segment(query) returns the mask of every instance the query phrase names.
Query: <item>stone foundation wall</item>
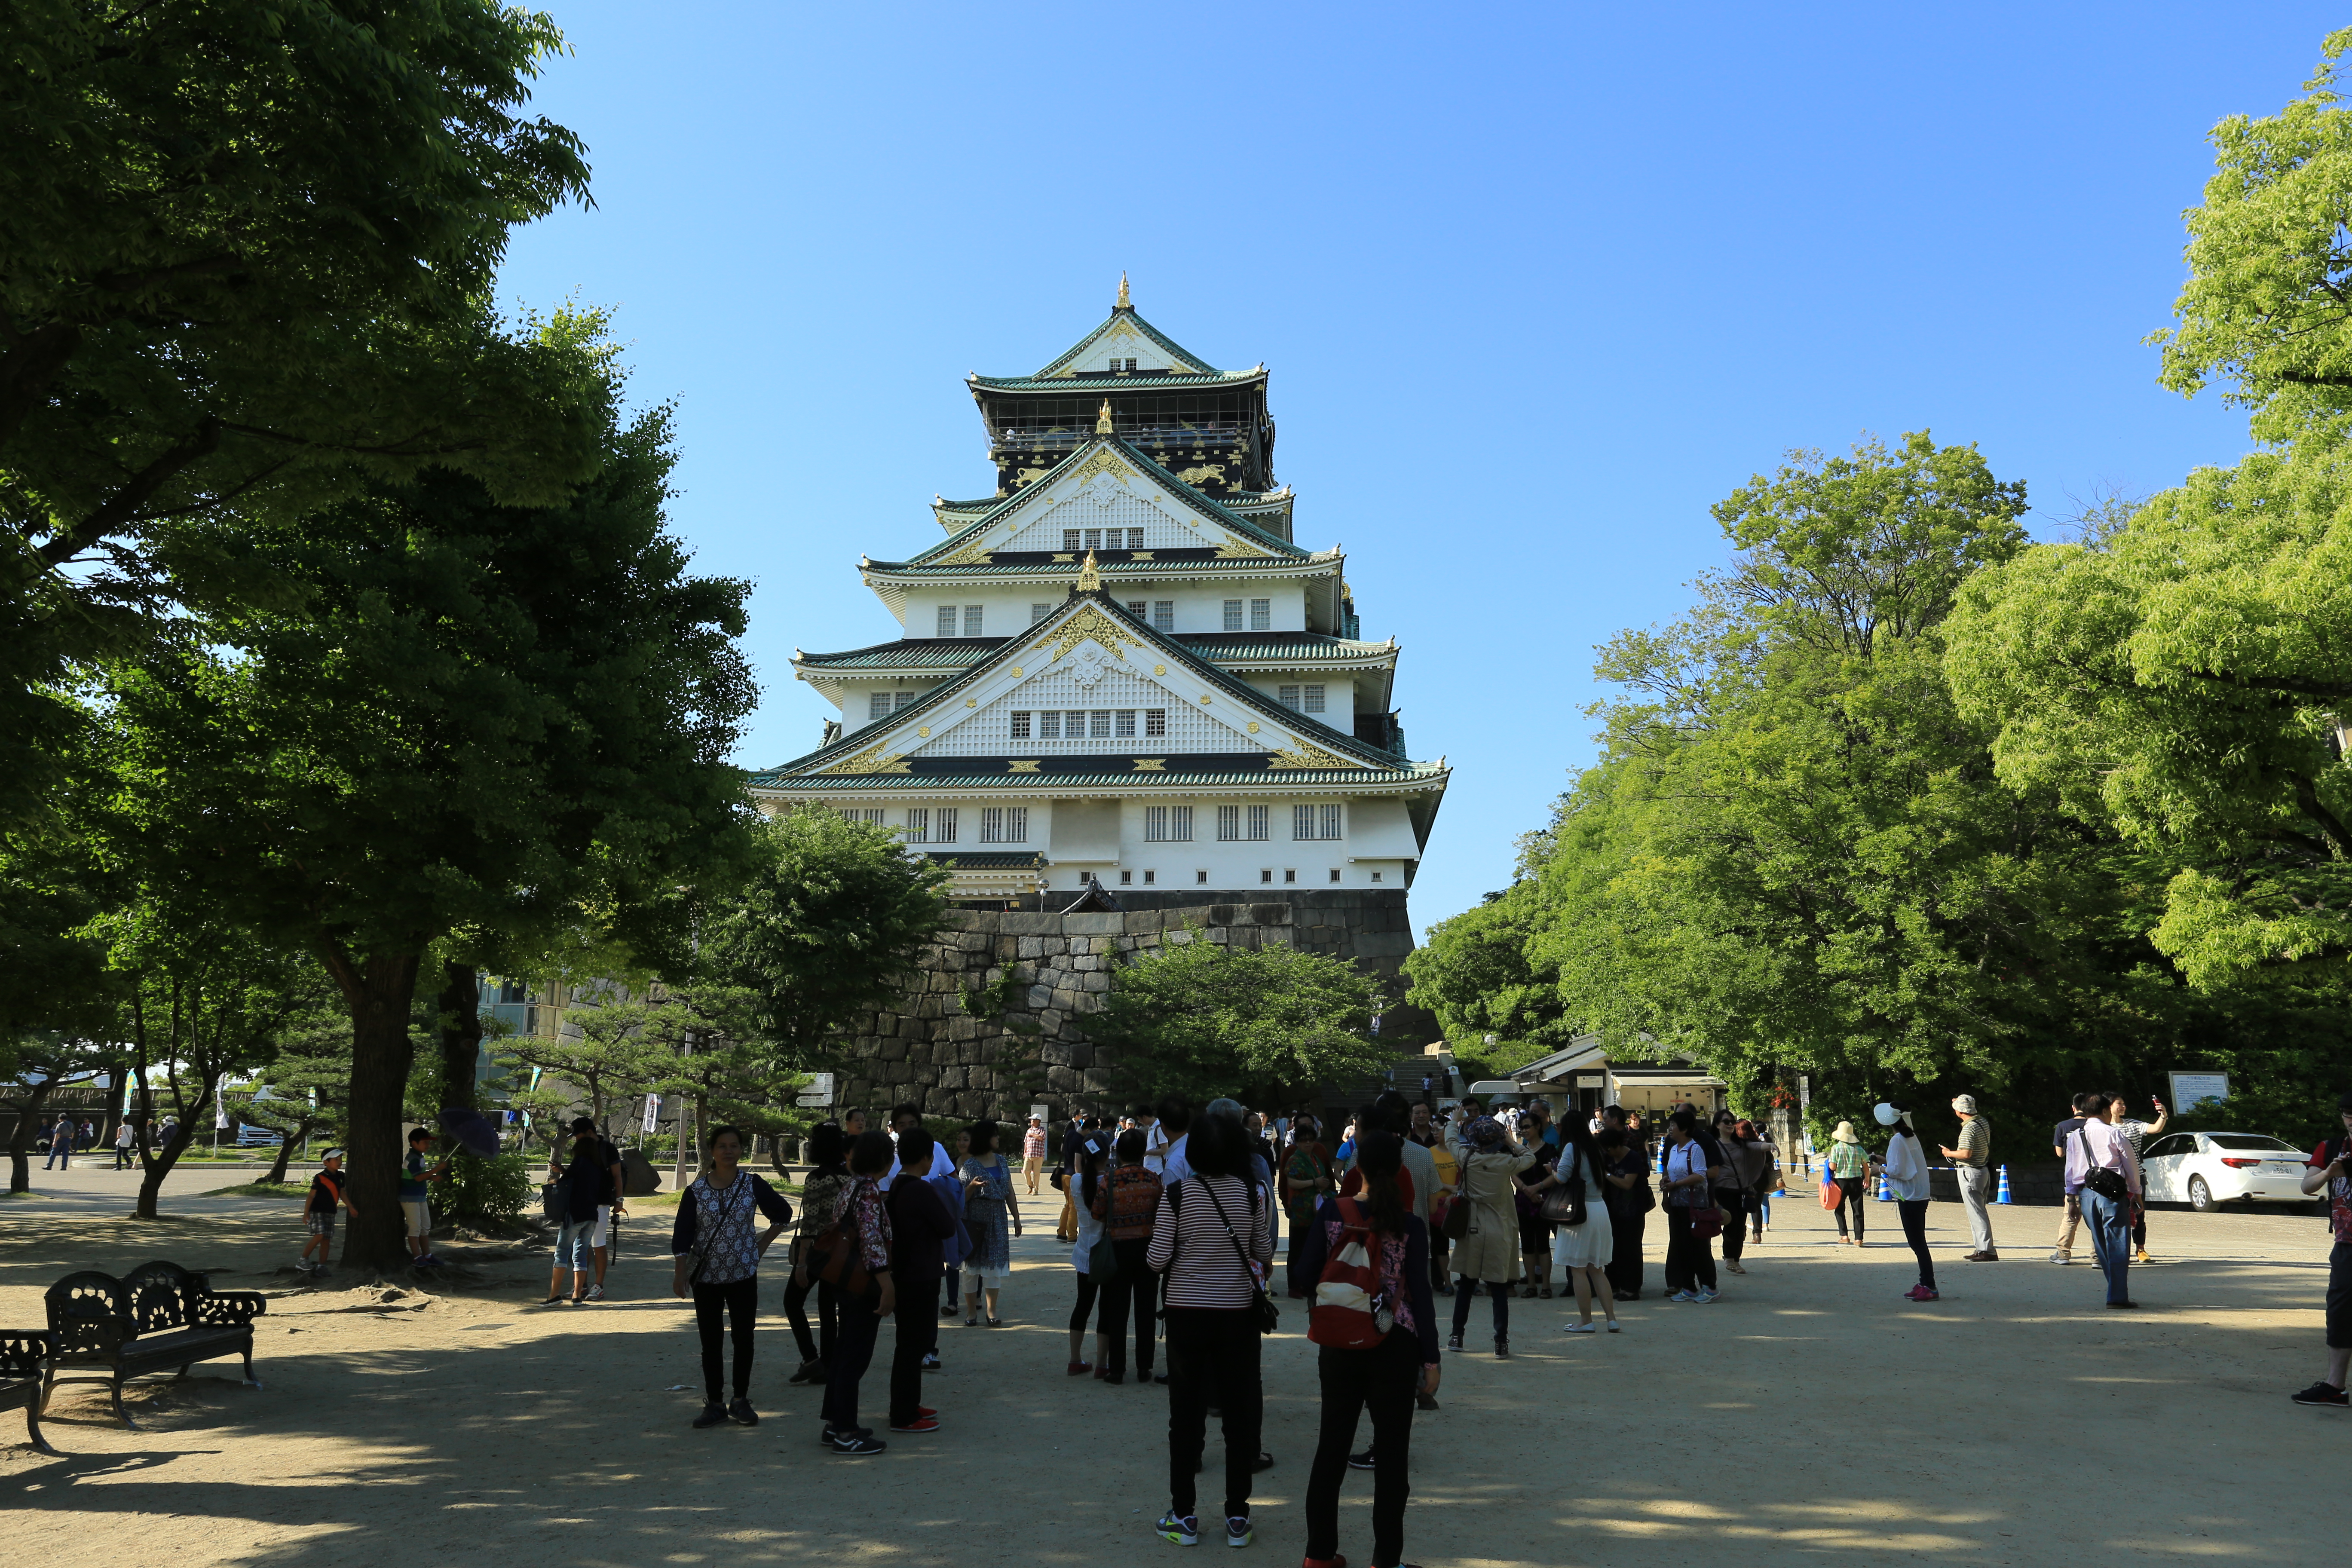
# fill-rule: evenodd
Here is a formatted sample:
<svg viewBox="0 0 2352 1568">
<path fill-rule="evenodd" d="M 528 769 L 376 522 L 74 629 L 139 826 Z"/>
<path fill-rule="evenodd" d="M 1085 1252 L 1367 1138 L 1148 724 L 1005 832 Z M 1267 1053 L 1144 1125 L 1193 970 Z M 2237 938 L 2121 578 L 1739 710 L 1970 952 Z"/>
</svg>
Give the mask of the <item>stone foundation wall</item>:
<svg viewBox="0 0 2352 1568">
<path fill-rule="evenodd" d="M 867 1016 L 842 1061 L 836 1102 L 877 1111 L 903 1100 L 940 1117 L 1025 1116 L 1032 1102 L 1045 1102 L 1055 1115 L 1100 1106 L 1114 1086 L 1109 1050 L 1091 1042 L 1084 1026 L 1109 989 L 1111 971 L 1136 955 L 1194 940 L 1250 948 L 1280 944 L 1351 960 L 1382 981 L 1384 1037 L 1410 1039 L 1427 1016 L 1402 1006 L 1402 962 L 1413 947 L 1402 891 L 1349 891 L 1249 903 L 1223 902 L 1092 913 L 957 910 L 925 952 L 908 994 L 897 1006 Z M 962 994 L 1001 987 L 1011 1000 L 1001 1015 L 976 1017 L 965 1009 Z"/>
</svg>

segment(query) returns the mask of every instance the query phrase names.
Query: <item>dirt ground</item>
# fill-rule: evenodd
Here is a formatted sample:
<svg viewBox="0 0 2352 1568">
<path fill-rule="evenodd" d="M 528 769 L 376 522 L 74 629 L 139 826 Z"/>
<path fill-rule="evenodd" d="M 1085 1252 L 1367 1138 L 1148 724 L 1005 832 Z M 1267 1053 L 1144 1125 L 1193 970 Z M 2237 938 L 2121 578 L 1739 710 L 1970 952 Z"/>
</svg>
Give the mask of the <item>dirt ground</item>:
<svg viewBox="0 0 2352 1568">
<path fill-rule="evenodd" d="M 817 1393 L 783 1384 L 797 1361 L 770 1280 L 753 1390 L 761 1426 L 693 1432 L 700 1376 L 688 1308 L 667 1297 L 667 1215 L 636 1222 L 603 1308 L 542 1308 L 544 1258 L 481 1265 L 493 1286 L 382 1305 L 360 1288 L 302 1291 L 282 1269 L 300 1245 L 296 1203 L 193 1195 L 237 1177 L 192 1173 L 165 1190 L 166 1221 L 129 1222 L 130 1178 L 91 1169 L 37 1179 L 37 1195 L 0 1205 L 0 1324 L 38 1325 L 45 1286 L 77 1267 L 120 1271 L 157 1256 L 213 1271 L 220 1287 L 283 1290 L 259 1325 L 257 1392 L 226 1360 L 135 1387 L 136 1433 L 113 1425 L 99 1387 L 60 1389 L 45 1426 L 62 1459 L 25 1447 L 16 1413 L 0 1413 L 0 1538 L 18 1563 L 266 1563 L 397 1557 L 437 1563 L 1097 1563 L 1175 1551 L 1147 1531 L 1167 1502 L 1163 1391 L 1064 1376 L 1072 1276 L 1050 1233 L 1058 1196 L 1031 1200 L 1001 1331 L 942 1326 L 943 1370 L 926 1384 L 947 1426 L 859 1461 L 819 1450 Z M 1827 1215 L 1801 1196 L 1714 1306 L 1669 1306 L 1655 1298 L 1663 1237 L 1650 1231 L 1651 1298 L 1624 1307 L 1621 1336 L 1566 1337 L 1566 1302 L 1513 1302 L 1513 1357 L 1448 1355 L 1441 1411 L 1416 1418 L 1406 1556 L 1423 1564 L 1876 1563 L 1921 1559 L 1993 1564 L 2314 1563 L 2341 1555 L 2332 1535 L 2352 1456 L 2352 1416 L 2292 1407 L 2284 1396 L 2322 1370 L 2323 1224 L 2305 1214 L 2155 1215 L 2155 1264 L 2133 1270 L 2139 1313 L 2105 1312 L 2097 1270 L 2047 1263 L 2054 1209 L 1996 1210 L 2004 1261 L 1970 1266 L 1958 1207 L 1930 1211 L 1944 1300 L 1919 1307 L 1900 1299 L 1914 1275 L 1887 1206 L 1865 1251 L 1834 1247 Z M 1297 1307 L 1265 1353 L 1270 1470 L 1254 1498 L 1258 1553 L 1296 1560 L 1318 1401 Z M 1349 1478 L 1340 1550 L 1368 1562 L 1370 1477 Z M 887 1328 L 864 1407 L 880 1422 Z M 1469 1343 L 1484 1343 L 1488 1303 L 1477 1301 Z"/>
</svg>

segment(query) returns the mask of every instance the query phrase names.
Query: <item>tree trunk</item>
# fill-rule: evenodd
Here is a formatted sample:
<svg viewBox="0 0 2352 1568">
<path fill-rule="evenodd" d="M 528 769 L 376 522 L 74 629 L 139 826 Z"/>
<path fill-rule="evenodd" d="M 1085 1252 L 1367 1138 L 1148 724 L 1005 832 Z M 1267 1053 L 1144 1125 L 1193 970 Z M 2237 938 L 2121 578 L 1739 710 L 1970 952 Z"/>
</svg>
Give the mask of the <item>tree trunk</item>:
<svg viewBox="0 0 2352 1568">
<path fill-rule="evenodd" d="M 440 1026 L 441 1089 L 440 1107 L 445 1110 L 474 1110 L 478 1108 L 477 1072 L 483 1030 L 480 1014 L 478 971 L 470 963 L 447 963 L 444 965 L 443 985 L 437 999 Z"/>
<path fill-rule="evenodd" d="M 10 1142 L 11 1173 L 9 1190 L 12 1194 L 29 1191 L 29 1159 L 33 1140 L 42 1117 L 41 1107 L 55 1085 L 53 1076 L 28 1087 Z"/>
<path fill-rule="evenodd" d="M 408 1024 L 421 964 L 421 953 L 373 952 L 356 959 L 338 949 L 326 955 L 326 965 L 343 993 L 352 1020 L 352 1060 L 348 1103 L 348 1163 L 351 1201 L 357 1213 L 347 1226 L 342 1264 L 388 1271 L 406 1265 L 405 1228 L 397 1198 L 404 1152 L 403 1118 L 404 1093 L 415 1052 Z"/>
<path fill-rule="evenodd" d="M 194 1139 L 194 1116 L 197 1113 L 190 1112 L 188 1120 L 174 1123 L 172 1135 L 162 1148 L 142 1156 L 142 1176 L 137 1197 L 134 1217 L 144 1220 L 157 1220 L 160 1188 L 179 1158 Z"/>
<path fill-rule="evenodd" d="M 306 1142 L 316 1122 L 305 1118 L 295 1131 L 284 1133 L 276 1157 L 268 1173 L 263 1180 L 267 1184 L 277 1184 L 284 1183 L 291 1152 L 298 1140 Z"/>
</svg>

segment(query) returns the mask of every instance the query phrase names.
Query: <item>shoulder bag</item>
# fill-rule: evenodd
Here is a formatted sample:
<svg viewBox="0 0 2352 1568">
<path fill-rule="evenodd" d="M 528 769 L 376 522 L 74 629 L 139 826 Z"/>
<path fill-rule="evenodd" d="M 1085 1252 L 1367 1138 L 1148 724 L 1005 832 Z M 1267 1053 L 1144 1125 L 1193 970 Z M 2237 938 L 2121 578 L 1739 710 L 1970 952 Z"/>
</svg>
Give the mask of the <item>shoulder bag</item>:
<svg viewBox="0 0 2352 1568">
<path fill-rule="evenodd" d="M 812 1242 L 806 1265 L 813 1279 L 834 1286 L 845 1299 L 866 1302 L 879 1292 L 865 1261 L 852 1200 L 856 1178 L 843 1186 L 834 1223 Z"/>
<path fill-rule="evenodd" d="M 2121 1172 L 2095 1163 L 2084 1130 L 2078 1127 L 2076 1136 L 2083 1143 L 2086 1167 L 2082 1185 L 2112 1202 L 2123 1202 L 2129 1194 L 2128 1182 Z"/>
<path fill-rule="evenodd" d="M 1257 1265 L 1239 1241 L 1213 1191 L 1206 1180 L 1202 1178 L 1201 1184 L 1253 1284 L 1253 1322 L 1260 1333 L 1273 1333 L 1278 1325 L 1279 1312 Z M 1250 1209 L 1255 1215 L 1255 1188 L 1250 1186 Z"/>
<path fill-rule="evenodd" d="M 1565 1225 L 1572 1227 L 1583 1226 L 1588 1221 L 1586 1185 L 1580 1173 L 1581 1166 L 1572 1152 L 1561 1158 L 1575 1164 L 1568 1177 L 1545 1193 L 1541 1205 L 1541 1217 L 1544 1221 Z"/>
<path fill-rule="evenodd" d="M 1115 1173 L 1106 1173 L 1099 1184 L 1098 1194 L 1103 1199 L 1104 1210 L 1097 1241 L 1088 1251 L 1087 1274 L 1098 1289 L 1117 1277 L 1120 1269 L 1116 1250 L 1109 1231 L 1118 1213 Z M 1083 1197 L 1082 1177 L 1080 1184 L 1073 1193 L 1074 1197 Z"/>
</svg>

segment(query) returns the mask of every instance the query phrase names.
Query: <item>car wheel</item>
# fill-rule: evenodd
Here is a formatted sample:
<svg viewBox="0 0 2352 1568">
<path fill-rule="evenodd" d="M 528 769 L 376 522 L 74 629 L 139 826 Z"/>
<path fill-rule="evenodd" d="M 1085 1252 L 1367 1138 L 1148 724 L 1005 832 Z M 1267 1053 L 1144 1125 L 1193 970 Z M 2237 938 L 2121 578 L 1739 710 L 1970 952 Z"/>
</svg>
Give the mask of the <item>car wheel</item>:
<svg viewBox="0 0 2352 1568">
<path fill-rule="evenodd" d="M 2218 1205 L 2205 1179 L 2201 1176 L 2191 1176 L 2189 1185 L 2189 1202 L 2195 1212 L 2205 1213 L 2212 1212 Z"/>
</svg>

